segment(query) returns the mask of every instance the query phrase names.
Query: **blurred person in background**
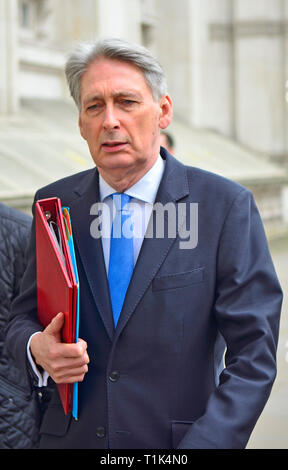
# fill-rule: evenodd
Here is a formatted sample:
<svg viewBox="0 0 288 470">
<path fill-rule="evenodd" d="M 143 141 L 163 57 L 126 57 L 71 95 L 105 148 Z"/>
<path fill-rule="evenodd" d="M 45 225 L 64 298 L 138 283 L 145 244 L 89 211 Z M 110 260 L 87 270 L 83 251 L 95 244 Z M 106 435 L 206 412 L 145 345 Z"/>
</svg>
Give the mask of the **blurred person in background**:
<svg viewBox="0 0 288 470">
<path fill-rule="evenodd" d="M 32 217 L 0 203 L 0 449 L 29 449 L 38 448 L 42 401 L 45 393 L 44 389 L 38 391 L 17 366 L 5 347 L 5 335 L 11 304 L 19 292 L 21 282 L 26 265 L 26 259 L 25 255 L 29 239 Z"/>
<path fill-rule="evenodd" d="M 175 143 L 174 139 L 170 133 L 162 131 L 160 134 L 160 146 L 164 147 L 169 153 L 173 155 L 174 153 L 175 147 Z"/>
</svg>

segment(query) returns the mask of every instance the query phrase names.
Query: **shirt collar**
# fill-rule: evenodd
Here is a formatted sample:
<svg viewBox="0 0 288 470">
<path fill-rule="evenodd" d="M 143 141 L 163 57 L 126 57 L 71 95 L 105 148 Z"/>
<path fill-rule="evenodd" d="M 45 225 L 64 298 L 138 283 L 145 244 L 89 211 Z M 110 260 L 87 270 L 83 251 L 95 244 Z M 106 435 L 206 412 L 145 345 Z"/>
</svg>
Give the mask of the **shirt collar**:
<svg viewBox="0 0 288 470">
<path fill-rule="evenodd" d="M 161 156 L 159 154 L 156 161 L 150 170 L 138 181 L 131 187 L 124 192 L 134 198 L 136 198 L 145 202 L 152 204 L 154 203 L 159 186 L 163 175 L 165 164 Z M 102 203 L 106 198 L 117 191 L 113 188 L 99 175 L 99 183 L 100 199 Z"/>
</svg>

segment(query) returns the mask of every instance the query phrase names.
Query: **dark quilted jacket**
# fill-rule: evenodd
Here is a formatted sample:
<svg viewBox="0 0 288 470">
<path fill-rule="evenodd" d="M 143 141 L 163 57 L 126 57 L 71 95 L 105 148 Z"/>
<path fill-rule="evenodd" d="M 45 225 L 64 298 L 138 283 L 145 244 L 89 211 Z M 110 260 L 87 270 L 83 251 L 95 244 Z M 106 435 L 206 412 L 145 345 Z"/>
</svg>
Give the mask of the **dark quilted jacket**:
<svg viewBox="0 0 288 470">
<path fill-rule="evenodd" d="M 26 375 L 21 372 L 8 354 L 4 344 L 5 333 L 11 302 L 18 294 L 21 280 L 25 267 L 25 253 L 30 232 L 31 217 L 25 214 L 0 204 L 0 449 L 27 449 L 36 448 L 38 443 L 38 432 L 41 418 L 40 414 L 39 395 L 36 389 L 29 383 Z"/>
</svg>

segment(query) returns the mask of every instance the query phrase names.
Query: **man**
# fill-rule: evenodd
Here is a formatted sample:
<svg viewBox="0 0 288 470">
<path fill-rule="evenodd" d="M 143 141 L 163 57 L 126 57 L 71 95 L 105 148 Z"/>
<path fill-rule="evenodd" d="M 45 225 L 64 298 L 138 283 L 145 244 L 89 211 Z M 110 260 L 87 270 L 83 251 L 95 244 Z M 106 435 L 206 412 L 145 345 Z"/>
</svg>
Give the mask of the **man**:
<svg viewBox="0 0 288 470">
<path fill-rule="evenodd" d="M 162 69 L 148 51 L 120 40 L 105 40 L 98 43 L 81 45 L 68 60 L 66 72 L 71 93 L 79 109 L 79 127 L 97 167 L 52 184 L 38 191 L 34 200 L 57 196 L 70 208 L 80 283 L 80 341 L 76 344 L 60 344 L 60 333 L 64 320 L 61 312 L 42 333 L 37 318 L 35 263 L 35 230 L 33 224 L 28 267 L 23 280 L 21 295 L 15 301 L 8 333 L 8 346 L 23 369 L 27 370 L 26 346 L 36 369 L 43 368 L 57 384 L 79 382 L 79 420 L 64 414 L 56 389 L 44 418 L 41 430 L 40 448 L 144 448 L 244 448 L 268 397 L 275 377 L 276 349 L 282 294 L 270 257 L 261 221 L 250 192 L 241 186 L 211 173 L 184 166 L 162 148 L 159 156 L 160 131 L 168 126 L 172 118 L 172 102 L 167 92 Z M 103 233 L 110 230 L 108 211 L 96 211 L 102 201 L 110 210 L 114 199 L 124 194 L 140 209 L 131 214 L 129 203 L 117 210 L 113 223 L 126 213 L 129 228 L 133 219 L 132 236 L 117 238 L 97 235 L 97 221 L 101 220 Z M 225 347 L 225 368 L 221 367 Z M 163 221 L 166 230 L 157 230 Z M 122 253 L 122 241 L 127 245 Z M 137 229 L 143 220 L 142 230 Z"/>
</svg>

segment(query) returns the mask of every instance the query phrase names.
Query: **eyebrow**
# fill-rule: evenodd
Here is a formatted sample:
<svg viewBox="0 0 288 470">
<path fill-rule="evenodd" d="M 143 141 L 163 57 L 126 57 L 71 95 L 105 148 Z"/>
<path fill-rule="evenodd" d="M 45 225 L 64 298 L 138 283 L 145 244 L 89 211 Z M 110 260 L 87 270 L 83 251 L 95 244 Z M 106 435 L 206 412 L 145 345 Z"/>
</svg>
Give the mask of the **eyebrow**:
<svg viewBox="0 0 288 470">
<path fill-rule="evenodd" d="M 114 98 L 125 97 L 129 98 L 140 99 L 141 97 L 140 93 L 131 91 L 132 90 L 122 90 L 112 94 L 113 99 Z M 84 106 L 91 102 L 95 101 L 96 100 L 102 99 L 102 95 L 97 93 L 87 97 L 83 102 Z"/>
</svg>

